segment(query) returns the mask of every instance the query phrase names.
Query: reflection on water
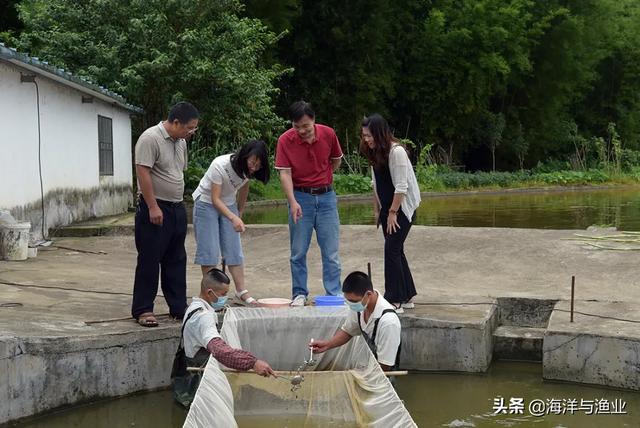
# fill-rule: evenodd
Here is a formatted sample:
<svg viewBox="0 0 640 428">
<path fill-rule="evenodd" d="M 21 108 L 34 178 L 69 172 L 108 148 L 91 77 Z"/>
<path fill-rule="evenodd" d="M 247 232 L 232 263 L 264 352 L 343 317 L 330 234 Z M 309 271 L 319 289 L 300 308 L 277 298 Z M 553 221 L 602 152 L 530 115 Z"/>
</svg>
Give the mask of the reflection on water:
<svg viewBox="0 0 640 428">
<path fill-rule="evenodd" d="M 542 365 L 531 363 L 498 362 L 493 364 L 487 374 L 478 375 L 466 374 L 411 374 L 398 379 L 397 391 L 419 427 L 515 427 L 519 428 L 534 427 L 598 428 L 607 427 L 638 427 L 640 419 L 640 393 L 599 388 L 572 384 L 546 382 L 542 380 Z M 624 401 L 626 414 L 586 414 L 594 400 L 602 400 L 612 404 L 616 399 Z M 522 414 L 504 414 L 494 415 L 494 399 L 500 400 L 501 396 L 508 413 L 511 399 L 522 399 L 525 407 Z M 542 416 L 533 416 L 527 408 L 533 400 L 542 400 L 545 406 L 543 412 L 565 408 L 565 414 L 546 414 Z M 583 409 L 570 414 L 566 409 L 573 405 L 564 400 L 575 400 L 579 409 L 582 400 Z M 510 408 L 515 410 L 519 407 L 515 403 Z M 560 401 L 546 401 L 556 399 Z"/>
<path fill-rule="evenodd" d="M 502 227 L 548 229 L 585 229 L 591 225 L 605 225 L 614 226 L 621 230 L 640 230 L 640 188 L 619 188 L 562 192 L 530 193 L 515 193 L 445 196 L 425 198 L 418 211 L 416 224 L 438 226 L 477 227 Z M 339 207 L 341 224 L 374 224 L 371 203 L 340 202 Z M 246 223 L 271 224 L 285 224 L 287 220 L 287 206 L 277 207 L 249 207 L 244 215 Z"/>
<path fill-rule="evenodd" d="M 182 427 L 187 414 L 186 410 L 174 402 L 170 391 L 159 391 L 150 393 L 138 394 L 118 399 L 108 400 L 81 406 L 43 416 L 31 421 L 17 426 L 17 428 L 117 428 L 122 427 L 151 428 L 173 428 Z"/>
<path fill-rule="evenodd" d="M 397 378 L 397 392 L 418 425 L 425 428 L 446 427 L 500 427 L 533 428 L 560 427 L 573 428 L 638 427 L 640 419 L 640 393 L 567 384 L 543 382 L 541 364 L 495 362 L 487 374 L 411 374 Z M 174 403 L 170 391 L 161 391 L 95 403 L 44 416 L 30 422 L 18 425 L 18 428 L 101 428 L 127 427 L 148 428 L 181 428 L 187 412 Z M 578 407 L 582 399 L 587 408 L 570 414 L 551 414 L 538 417 L 530 414 L 528 404 L 535 399 L 545 401 L 554 399 L 577 400 Z M 301 427 L 303 419 L 283 415 L 277 416 L 237 418 L 241 428 Z M 626 403 L 624 410 L 626 414 L 608 414 L 586 415 L 588 403 L 605 399 L 609 403 L 620 400 Z M 523 414 L 494 415 L 494 400 L 501 397 L 508 408 L 511 399 L 522 398 L 525 405 Z M 318 420 L 318 426 L 336 426 Z"/>
</svg>

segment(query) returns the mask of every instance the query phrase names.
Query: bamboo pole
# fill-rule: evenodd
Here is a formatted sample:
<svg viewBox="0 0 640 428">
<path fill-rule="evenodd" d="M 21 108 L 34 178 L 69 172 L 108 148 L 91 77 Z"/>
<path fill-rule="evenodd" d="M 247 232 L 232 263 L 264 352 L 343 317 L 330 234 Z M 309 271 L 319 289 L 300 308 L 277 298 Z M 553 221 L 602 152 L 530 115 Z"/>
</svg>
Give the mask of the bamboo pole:
<svg viewBox="0 0 640 428">
<path fill-rule="evenodd" d="M 570 309 L 571 307 L 570 318 L 570 322 L 574 323 L 574 307 L 575 287 L 575 276 L 576 275 L 572 276 L 571 287 L 571 302 Z"/>
<path fill-rule="evenodd" d="M 273 371 L 278 376 L 290 376 L 298 374 L 308 375 L 309 374 L 332 374 L 343 373 L 347 371 L 346 369 L 345 371 L 303 371 L 298 373 L 297 371 Z M 390 371 L 382 372 L 387 376 L 398 376 L 409 375 L 408 371 L 404 370 L 400 370 L 396 371 Z M 202 372 L 206 371 L 204 367 L 188 367 L 187 370 L 191 372 Z M 223 370 L 223 372 L 228 373 L 246 373 L 259 374 L 252 370 L 250 370 L 245 372 L 233 370 Z"/>
</svg>

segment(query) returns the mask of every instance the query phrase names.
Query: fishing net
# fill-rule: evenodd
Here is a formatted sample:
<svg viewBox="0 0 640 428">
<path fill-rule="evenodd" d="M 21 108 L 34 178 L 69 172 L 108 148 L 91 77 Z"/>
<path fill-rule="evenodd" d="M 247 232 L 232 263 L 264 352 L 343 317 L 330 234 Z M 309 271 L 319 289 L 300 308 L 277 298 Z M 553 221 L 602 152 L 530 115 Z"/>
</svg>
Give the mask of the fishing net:
<svg viewBox="0 0 640 428">
<path fill-rule="evenodd" d="M 237 427 L 236 419 L 242 424 L 243 420 L 269 427 L 269 420 L 275 421 L 273 426 L 296 426 L 313 427 L 318 426 L 351 427 L 412 427 L 416 426 L 390 382 L 381 369 L 362 337 L 356 336 L 345 345 L 322 354 L 314 354 L 311 362 L 308 344 L 311 338 L 322 340 L 332 337 L 342 324 L 349 310 L 343 307 L 307 307 L 286 309 L 252 308 L 229 309 L 225 315 L 221 334 L 230 346 L 247 350 L 269 363 L 274 370 L 291 372 L 283 374 L 288 378 L 263 378 L 253 373 L 229 372 L 212 358 L 208 361 L 203 378 L 187 417 L 184 427 Z M 292 382 L 301 367 L 304 380 L 294 388 Z M 226 376 L 228 383 L 224 382 L 222 376 Z"/>
</svg>

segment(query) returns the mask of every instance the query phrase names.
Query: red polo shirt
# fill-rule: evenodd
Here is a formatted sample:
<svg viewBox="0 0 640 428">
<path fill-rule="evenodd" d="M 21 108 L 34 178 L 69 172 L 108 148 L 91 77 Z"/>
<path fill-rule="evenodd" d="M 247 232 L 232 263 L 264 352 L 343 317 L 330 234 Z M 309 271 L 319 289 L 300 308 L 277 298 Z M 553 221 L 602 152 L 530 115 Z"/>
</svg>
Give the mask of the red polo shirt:
<svg viewBox="0 0 640 428">
<path fill-rule="evenodd" d="M 331 160 L 342 158 L 342 151 L 337 137 L 333 129 L 325 125 L 315 124 L 315 139 L 310 143 L 302 141 L 294 129 L 289 129 L 279 137 L 276 152 L 275 169 L 291 169 L 293 185 L 297 187 L 318 187 L 332 184 L 333 180 Z"/>
</svg>

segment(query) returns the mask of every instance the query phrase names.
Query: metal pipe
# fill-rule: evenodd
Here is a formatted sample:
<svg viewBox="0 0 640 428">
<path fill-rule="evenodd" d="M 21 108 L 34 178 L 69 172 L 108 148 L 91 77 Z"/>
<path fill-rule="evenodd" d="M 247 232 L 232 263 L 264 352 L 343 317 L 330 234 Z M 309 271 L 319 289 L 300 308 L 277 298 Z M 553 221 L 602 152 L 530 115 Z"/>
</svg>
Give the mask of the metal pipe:
<svg viewBox="0 0 640 428">
<path fill-rule="evenodd" d="M 21 73 L 20 79 L 21 83 L 32 83 L 35 85 L 36 93 L 37 120 L 38 140 L 38 167 L 41 198 L 41 208 L 42 222 L 41 226 L 42 240 L 47 241 L 46 218 L 44 196 L 44 192 L 42 168 L 42 153 L 41 128 L 39 94 L 39 88 L 35 74 L 29 74 Z"/>
</svg>

